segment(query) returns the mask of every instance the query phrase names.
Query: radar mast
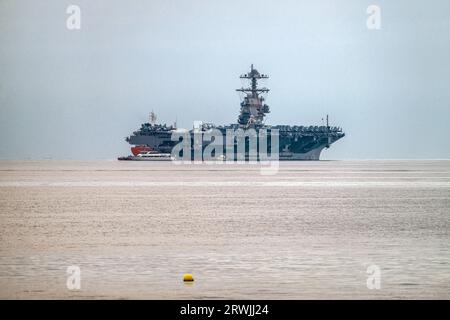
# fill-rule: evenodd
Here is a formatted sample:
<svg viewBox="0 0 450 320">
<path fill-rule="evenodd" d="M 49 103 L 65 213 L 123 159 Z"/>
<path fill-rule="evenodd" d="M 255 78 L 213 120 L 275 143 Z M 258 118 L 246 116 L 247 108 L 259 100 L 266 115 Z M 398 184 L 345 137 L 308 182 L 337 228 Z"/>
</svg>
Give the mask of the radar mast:
<svg viewBox="0 0 450 320">
<path fill-rule="evenodd" d="M 267 79 L 270 77 L 265 74 L 260 74 L 255 68 L 254 70 L 253 63 L 250 68 L 250 72 L 240 76 L 241 79 L 245 79 L 249 81 L 249 86 L 244 88 L 244 87 L 235 90 L 245 94 L 243 101 L 241 103 L 241 107 L 240 114 L 238 118 L 238 122 L 241 126 L 246 128 L 255 126 L 262 125 L 266 114 L 270 112 L 269 106 L 264 103 L 264 99 L 261 94 L 269 92 L 269 89 L 265 87 L 259 88 L 258 85 L 258 80 L 263 79 Z"/>
<path fill-rule="evenodd" d="M 153 110 L 152 110 L 150 114 L 149 115 L 149 121 L 151 125 L 155 125 L 156 123 L 157 117 Z"/>
</svg>

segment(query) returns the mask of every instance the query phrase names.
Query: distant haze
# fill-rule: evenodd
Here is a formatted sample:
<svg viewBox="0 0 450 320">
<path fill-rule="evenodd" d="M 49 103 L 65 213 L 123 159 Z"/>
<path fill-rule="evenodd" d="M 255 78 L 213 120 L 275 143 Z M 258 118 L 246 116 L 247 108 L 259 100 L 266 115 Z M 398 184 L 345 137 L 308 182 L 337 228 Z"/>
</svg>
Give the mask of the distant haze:
<svg viewBox="0 0 450 320">
<path fill-rule="evenodd" d="M 129 146 L 123 139 L 147 120 L 152 109 L 161 121 L 172 125 L 176 118 L 179 127 L 191 127 L 194 120 L 224 124 L 236 122 L 240 101 L 235 89 L 242 86 L 238 76 L 248 71 L 251 62 L 261 72 L 271 76 L 265 85 L 271 89 L 266 100 L 272 111 L 265 121 L 269 124 L 321 125 L 322 119 L 329 113 L 331 124 L 344 128 L 347 135 L 322 154 L 324 159 L 389 158 L 450 158 L 450 0 L 424 1 L 351 0 L 281 1 L 242 0 L 220 1 L 192 0 L 113 1 L 87 0 L 44 0 L 40 1 L 0 0 L 0 159 L 104 159 L 129 154 Z M 373 3 L 381 7 L 381 30 L 368 30 L 366 8 Z M 81 30 L 66 29 L 67 7 L 73 4 L 81 7 Z"/>
</svg>

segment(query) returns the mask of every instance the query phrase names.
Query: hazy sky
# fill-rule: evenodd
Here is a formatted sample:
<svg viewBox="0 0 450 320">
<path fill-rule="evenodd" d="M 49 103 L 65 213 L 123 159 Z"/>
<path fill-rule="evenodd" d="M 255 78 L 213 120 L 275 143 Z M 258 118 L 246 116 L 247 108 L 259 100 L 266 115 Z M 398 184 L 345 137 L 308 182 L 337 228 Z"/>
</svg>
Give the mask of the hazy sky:
<svg viewBox="0 0 450 320">
<path fill-rule="evenodd" d="M 333 124 L 344 128 L 347 136 L 322 154 L 327 159 L 382 158 L 450 158 L 450 1 L 324 0 L 307 1 L 215 0 L 159 0 L 137 1 L 63 0 L 43 1 L 0 0 L 0 158 L 25 159 L 41 158 L 100 159 L 129 154 L 129 146 L 123 139 L 148 119 L 148 113 L 153 109 L 161 121 L 171 123 L 177 118 L 179 127 L 191 127 L 194 120 L 224 124 L 235 122 L 239 111 L 239 96 L 234 90 L 242 85 L 238 76 L 247 71 L 252 62 L 260 72 L 271 75 L 266 84 L 271 90 L 267 98 L 271 111 L 265 123 L 276 124 L 320 125 L 323 117 L 328 113 Z M 81 29 L 72 31 L 66 29 L 67 7 L 73 3 L 81 7 Z M 373 3 L 381 7 L 381 30 L 368 30 L 366 8 Z"/>
</svg>

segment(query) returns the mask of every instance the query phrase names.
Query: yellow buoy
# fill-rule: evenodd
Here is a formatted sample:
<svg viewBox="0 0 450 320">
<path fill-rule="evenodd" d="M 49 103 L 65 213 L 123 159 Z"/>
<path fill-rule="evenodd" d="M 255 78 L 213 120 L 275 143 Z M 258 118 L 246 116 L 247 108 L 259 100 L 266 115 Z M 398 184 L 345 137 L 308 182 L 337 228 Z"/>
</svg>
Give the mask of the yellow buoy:
<svg viewBox="0 0 450 320">
<path fill-rule="evenodd" d="M 184 274 L 183 279 L 183 281 L 187 282 L 191 282 L 194 281 L 193 275 L 191 274 Z"/>
</svg>

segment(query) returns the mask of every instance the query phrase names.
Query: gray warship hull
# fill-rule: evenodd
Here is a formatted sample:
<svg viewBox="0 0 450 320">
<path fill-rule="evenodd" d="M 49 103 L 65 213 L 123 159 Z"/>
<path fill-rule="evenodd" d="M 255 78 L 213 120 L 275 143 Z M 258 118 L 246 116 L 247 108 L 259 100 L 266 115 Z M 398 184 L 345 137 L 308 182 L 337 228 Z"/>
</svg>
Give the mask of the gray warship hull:
<svg viewBox="0 0 450 320">
<path fill-rule="evenodd" d="M 328 148 L 335 142 L 346 135 L 341 132 L 340 128 L 323 126 L 308 127 L 276 126 L 265 126 L 264 129 L 275 129 L 279 130 L 279 160 L 320 160 L 320 155 L 323 150 Z M 174 146 L 177 142 L 171 140 L 173 129 L 165 131 L 162 130 L 158 131 L 151 130 L 151 125 L 147 123 L 143 125 L 143 129 L 126 138 L 127 142 L 133 145 L 139 145 L 151 147 L 152 149 L 162 153 L 171 153 Z M 223 144 L 225 147 L 226 130 L 231 129 L 235 130 L 236 126 L 231 125 L 224 127 L 216 127 L 213 129 L 219 129 L 223 134 Z M 202 146 L 204 148 L 210 143 L 204 142 Z M 226 148 L 224 148 L 223 153 L 226 157 Z M 193 129 L 190 134 L 193 141 Z M 194 150 L 192 148 L 192 160 Z"/>
</svg>

